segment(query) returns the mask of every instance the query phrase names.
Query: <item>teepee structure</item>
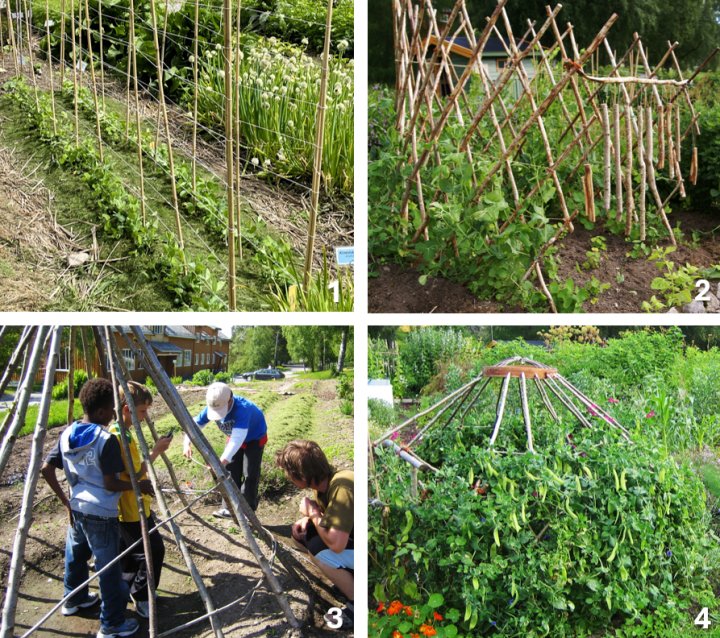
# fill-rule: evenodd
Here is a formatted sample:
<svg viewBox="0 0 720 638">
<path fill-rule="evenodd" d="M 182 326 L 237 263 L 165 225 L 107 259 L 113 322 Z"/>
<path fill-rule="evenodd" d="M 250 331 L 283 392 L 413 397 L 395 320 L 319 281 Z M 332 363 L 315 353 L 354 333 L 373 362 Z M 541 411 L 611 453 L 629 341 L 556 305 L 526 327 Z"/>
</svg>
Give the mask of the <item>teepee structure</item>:
<svg viewBox="0 0 720 638">
<path fill-rule="evenodd" d="M 568 412 L 578 424 L 585 428 L 608 427 L 618 430 L 622 438 L 630 442 L 630 433 L 613 417 L 561 375 L 558 370 L 533 360 L 521 357 L 513 357 L 484 368 L 481 374 L 433 405 L 386 432 L 374 442 L 375 446 L 382 445 L 390 448 L 412 466 L 415 477 L 417 470 L 438 471 L 435 467 L 423 460 L 413 451 L 413 447 L 423 440 L 432 428 L 462 427 L 465 418 L 473 409 L 485 391 L 491 392 L 493 385 L 497 392 L 496 416 L 486 443 L 488 448 L 498 447 L 498 438 L 501 432 L 511 385 L 517 383 L 523 422 L 525 430 L 527 452 L 536 453 L 530 407 L 531 400 L 538 401 L 555 422 L 560 422 L 563 411 Z M 403 431 L 407 442 L 400 444 L 395 442 Z M 528 385 L 534 385 L 537 394 L 530 395 Z M 572 437 L 568 434 L 569 443 Z"/>
<path fill-rule="evenodd" d="M 165 636 L 207 620 L 216 638 L 225 636 L 218 614 L 243 599 L 248 591 L 239 600 L 220 608 L 216 607 L 186 544 L 182 531 L 176 522 L 177 517 L 213 491 L 220 490 L 240 526 L 246 547 L 254 556 L 262 575 L 258 584 L 265 583 L 272 593 L 278 607 L 295 634 L 300 635 L 301 623 L 291 608 L 288 598 L 273 569 L 274 560 L 279 561 L 293 579 L 301 580 L 297 570 L 298 564 L 290 552 L 282 547 L 258 519 L 189 413 L 154 352 L 145 339 L 141 327 L 93 327 L 92 329 L 104 376 L 113 380 L 117 416 L 121 415 L 118 388 L 123 387 L 132 416 L 134 430 L 143 458 L 147 461 L 151 454 L 126 382 L 130 379 L 122 353 L 123 349 L 131 349 L 147 371 L 182 429 L 189 437 L 217 478 L 217 485 L 188 501 L 181 492 L 170 461 L 162 455 L 182 505 L 178 511 L 171 511 L 151 462 L 146 463 L 162 519 L 156 527 L 165 526 L 170 530 L 205 607 L 205 614 L 160 635 Z M 0 478 L 5 470 L 19 432 L 25 422 L 31 391 L 40 370 L 41 360 L 46 362 L 42 392 L 23 492 L 22 505 L 13 544 L 2 612 L 1 638 L 14 638 L 16 626 L 15 616 L 23 571 L 26 545 L 33 518 L 36 490 L 42 462 L 49 410 L 63 328 L 58 326 L 25 327 L 0 379 L 0 395 L 6 387 L 14 371 L 20 370 L 18 386 L 7 414 L 0 425 Z M 88 581 L 66 596 L 21 636 L 26 638 L 36 632 L 74 594 L 100 575 L 103 570 L 93 574 Z M 142 539 L 149 569 L 152 573 L 152 562 L 149 558 L 149 525 L 140 505 Z M 157 636 L 157 613 L 154 597 L 150 596 L 149 636 Z M 130 476 L 136 498 L 140 499 L 137 476 L 131 471 Z M 113 563 L 134 549 L 134 544 L 117 557 Z M 159 438 L 151 421 L 150 431 L 154 440 Z M 154 592 L 154 577 L 150 572 L 149 589 Z M 70 340 L 73 344 L 78 329 L 72 327 Z M 260 549 L 256 537 L 267 547 L 267 553 Z M 71 392 L 69 398 L 71 416 L 73 399 Z M 121 444 L 127 448 L 128 442 L 121 436 Z M 1 328 L 0 339 L 6 331 Z"/>
</svg>

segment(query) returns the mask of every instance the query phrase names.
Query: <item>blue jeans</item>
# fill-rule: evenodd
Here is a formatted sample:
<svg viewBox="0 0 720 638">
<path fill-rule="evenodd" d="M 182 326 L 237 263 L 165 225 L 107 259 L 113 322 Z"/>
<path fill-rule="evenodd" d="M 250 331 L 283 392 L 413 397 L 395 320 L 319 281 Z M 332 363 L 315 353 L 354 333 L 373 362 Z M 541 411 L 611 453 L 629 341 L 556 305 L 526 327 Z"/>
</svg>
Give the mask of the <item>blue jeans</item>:
<svg viewBox="0 0 720 638">
<path fill-rule="evenodd" d="M 119 554 L 119 524 L 117 518 L 106 518 L 73 511 L 73 526 L 68 527 L 65 552 L 65 571 L 64 584 L 65 596 L 89 578 L 88 561 L 93 554 L 96 560 L 96 572 L 100 570 Z M 100 618 L 102 629 L 108 629 L 120 625 L 124 622 L 129 590 L 127 584 L 123 581 L 120 560 L 99 576 L 99 585 L 102 600 Z M 88 590 L 87 586 L 66 602 L 70 607 L 87 600 Z"/>
</svg>

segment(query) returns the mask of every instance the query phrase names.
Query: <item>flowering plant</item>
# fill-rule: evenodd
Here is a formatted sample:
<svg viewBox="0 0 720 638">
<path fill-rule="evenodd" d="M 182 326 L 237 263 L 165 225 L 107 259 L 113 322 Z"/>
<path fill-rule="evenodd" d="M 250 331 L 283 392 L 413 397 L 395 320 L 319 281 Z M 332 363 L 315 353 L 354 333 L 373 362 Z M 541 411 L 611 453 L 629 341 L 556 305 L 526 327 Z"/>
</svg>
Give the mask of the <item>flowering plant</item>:
<svg viewBox="0 0 720 638">
<path fill-rule="evenodd" d="M 375 610 L 371 610 L 369 616 L 369 636 L 384 638 L 450 638 L 458 636 L 458 629 L 453 623 L 459 619 L 461 613 L 455 609 L 447 610 L 444 615 L 437 610 L 445 603 L 442 594 L 432 594 L 426 604 L 413 606 L 405 604 L 399 600 L 394 600 L 388 603 L 381 601 Z"/>
</svg>

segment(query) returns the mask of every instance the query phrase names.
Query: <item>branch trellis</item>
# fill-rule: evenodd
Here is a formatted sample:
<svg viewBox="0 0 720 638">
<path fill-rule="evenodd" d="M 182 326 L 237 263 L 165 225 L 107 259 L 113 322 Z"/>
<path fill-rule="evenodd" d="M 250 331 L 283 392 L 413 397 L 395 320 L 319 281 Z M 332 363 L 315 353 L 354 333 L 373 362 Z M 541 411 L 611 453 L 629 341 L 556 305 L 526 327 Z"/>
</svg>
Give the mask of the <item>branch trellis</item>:
<svg viewBox="0 0 720 638">
<path fill-rule="evenodd" d="M 178 627 L 165 631 L 161 636 L 170 635 L 208 619 L 214 636 L 220 638 L 224 635 L 218 614 L 252 594 L 263 581 L 268 587 L 291 628 L 298 630 L 301 624 L 291 607 L 286 593 L 273 569 L 275 560 L 279 561 L 293 579 L 302 582 L 297 561 L 288 550 L 284 549 L 262 524 L 220 462 L 217 455 L 189 413 L 154 352 L 145 339 L 141 328 L 136 326 L 127 329 L 121 326 L 113 328 L 93 328 L 100 361 L 107 361 L 110 367 L 109 374 L 125 390 L 139 447 L 144 460 L 149 460 L 150 449 L 127 387 L 129 376 L 122 353 L 123 348 L 131 349 L 157 387 L 159 392 L 184 432 L 188 435 L 218 480 L 217 485 L 188 502 L 180 493 L 182 508 L 172 513 L 152 463 L 146 463 L 162 518 L 157 527 L 167 526 L 172 534 L 205 607 L 206 613 Z M 1 638 L 14 638 L 16 606 L 22 580 L 25 548 L 32 521 L 32 514 L 42 458 L 56 364 L 60 350 L 63 327 L 26 327 L 10 358 L 8 369 L 20 367 L 21 372 L 16 393 L 7 415 L 0 425 L 0 477 L 6 468 L 19 433 L 25 422 L 30 395 L 43 359 L 47 362 L 43 379 L 43 394 L 35 426 L 20 514 L 14 539 L 2 612 Z M 233 603 L 220 608 L 216 607 L 185 542 L 182 531 L 175 519 L 209 493 L 219 489 L 242 530 L 247 549 L 253 553 L 261 574 L 257 585 Z M 147 556 L 149 552 L 149 533 L 153 531 L 142 518 L 143 537 L 102 570 L 93 574 L 88 581 L 66 596 L 21 636 L 26 638 L 36 632 L 68 599 L 141 542 Z M 149 636 L 157 636 L 157 611 L 151 601 Z M 163 456 L 173 483 L 177 488 L 177 480 L 169 460 Z M 136 477 L 131 475 L 135 496 L 140 498 Z M 264 543 L 271 555 L 267 557 L 258 544 L 257 538 Z M 154 445 L 158 438 L 154 426 L 149 424 Z M 121 415 L 119 398 L 116 392 L 116 413 Z M 3 379 L 9 375 L 6 369 Z"/>
<path fill-rule="evenodd" d="M 497 388 L 496 416 L 486 444 L 488 448 L 501 449 L 500 436 L 506 409 L 511 383 L 517 383 L 525 435 L 527 451 L 536 454 L 531 417 L 531 397 L 527 385 L 534 385 L 537 394 L 535 398 L 555 422 L 561 422 L 563 411 L 569 413 L 575 422 L 584 428 L 609 427 L 616 430 L 624 440 L 631 442 L 630 432 L 598 404 L 573 385 L 554 368 L 533 360 L 521 357 L 513 357 L 484 368 L 481 374 L 429 407 L 382 434 L 373 444 L 388 447 L 412 467 L 413 485 L 417 485 L 417 471 L 438 472 L 436 468 L 422 458 L 412 449 L 422 441 L 433 427 L 446 431 L 450 428 L 462 428 L 466 417 L 473 409 L 484 392 L 493 385 Z M 568 444 L 573 445 L 571 432 L 566 433 Z M 406 442 L 396 442 L 401 435 Z"/>
<path fill-rule="evenodd" d="M 546 8 L 547 15 L 538 29 L 531 20 L 522 36 L 514 34 L 506 9 L 509 0 L 500 0 L 478 35 L 471 24 L 465 0 L 457 0 L 449 13 L 440 18 L 431 0 L 393 0 L 393 25 L 396 71 L 396 127 L 400 138 L 402 162 L 408 164 L 399 213 L 412 234 L 412 243 L 430 239 L 433 204 L 447 202 L 448 193 L 424 188 L 425 176 L 444 163 L 439 146 L 465 155 L 471 168 L 472 206 L 481 210 L 483 197 L 499 187 L 510 194 L 512 205 L 485 240 L 488 244 L 506 240 L 508 228 L 515 222 L 524 223 L 533 198 L 551 184 L 562 216 L 549 241 L 536 247 L 523 281 L 534 275 L 554 311 L 554 302 L 544 282 L 542 270 L 543 256 L 563 235 L 574 230 L 573 223 L 581 212 L 593 223 L 596 218 L 595 202 L 600 199 L 605 216 L 624 222 L 626 236 L 637 226 L 640 239 L 645 240 L 651 206 L 660 218 L 672 245 L 677 244 L 667 217 L 669 200 L 676 195 L 686 197 L 686 182 L 696 183 L 698 169 L 697 138 L 701 129 L 688 87 L 716 53 L 717 49 L 685 80 L 675 52 L 678 42 L 671 43 L 656 67 L 651 67 L 640 36 L 636 33 L 628 50 L 618 59 L 607 38 L 618 16 L 614 13 L 586 48 L 580 50 L 571 23 L 562 31 L 558 19 L 562 4 Z M 536 166 L 537 180 L 523 192 L 517 178 L 525 146 L 541 144 L 545 156 Z M 495 79 L 483 60 L 486 52 L 497 46 L 508 57 Z M 661 177 L 673 185 L 669 196 L 662 198 L 657 183 Z M 689 169 L 682 166 L 682 150 L 689 139 L 691 146 Z M 670 65 L 679 79 L 661 79 L 660 70 Z M 603 176 L 594 177 L 592 159 L 602 161 Z M 602 76 L 599 63 L 602 51 L 610 63 Z M 584 195 L 581 205 L 566 195 L 575 191 Z M 561 122 L 557 132 L 546 125 L 550 119 Z M 489 160 L 480 171 L 475 159 Z"/>
</svg>

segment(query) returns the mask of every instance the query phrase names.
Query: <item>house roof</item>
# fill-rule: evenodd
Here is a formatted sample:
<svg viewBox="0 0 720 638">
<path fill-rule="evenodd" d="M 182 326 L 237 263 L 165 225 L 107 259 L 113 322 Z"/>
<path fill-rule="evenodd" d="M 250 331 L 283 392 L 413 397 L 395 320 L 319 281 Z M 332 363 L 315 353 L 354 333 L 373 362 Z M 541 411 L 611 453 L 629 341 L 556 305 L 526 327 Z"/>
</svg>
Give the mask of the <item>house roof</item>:
<svg viewBox="0 0 720 638">
<path fill-rule="evenodd" d="M 187 339 L 195 339 L 196 337 L 195 333 L 182 326 L 166 326 L 165 331 L 168 337 L 173 337 Z"/>
<path fill-rule="evenodd" d="M 160 342 L 153 341 L 149 342 L 151 346 L 157 353 L 162 354 L 174 354 L 183 353 L 183 349 L 174 344 L 167 342 Z"/>
<path fill-rule="evenodd" d="M 467 37 L 457 37 L 455 38 L 446 38 L 446 43 L 450 45 L 449 48 L 451 52 L 466 58 L 471 58 L 473 53 L 473 48 Z M 491 36 L 488 40 L 483 51 L 483 57 L 507 57 L 504 43 L 505 41 L 495 36 Z M 526 50 L 528 46 L 528 42 L 524 40 L 516 40 L 516 45 L 520 51 Z M 434 35 L 429 35 L 428 39 L 430 45 L 437 45 L 439 41 L 438 37 Z"/>
</svg>

